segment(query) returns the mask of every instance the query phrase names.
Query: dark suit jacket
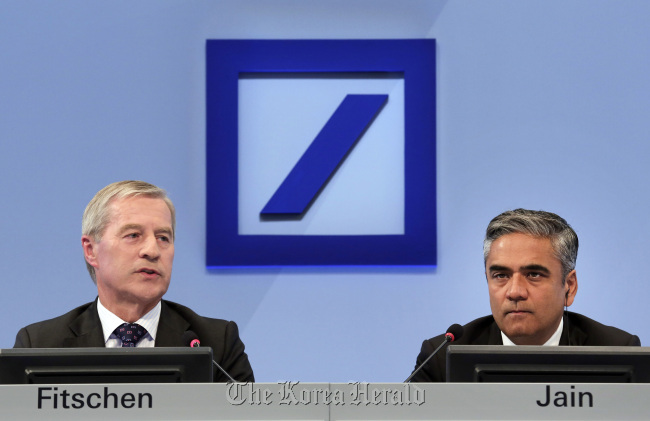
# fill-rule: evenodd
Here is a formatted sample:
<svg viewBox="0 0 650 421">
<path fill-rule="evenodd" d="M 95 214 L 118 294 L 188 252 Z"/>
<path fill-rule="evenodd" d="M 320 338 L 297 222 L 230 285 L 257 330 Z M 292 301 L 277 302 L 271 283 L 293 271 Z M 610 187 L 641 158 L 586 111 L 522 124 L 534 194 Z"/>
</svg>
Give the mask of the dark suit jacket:
<svg viewBox="0 0 650 421">
<path fill-rule="evenodd" d="M 614 327 L 604 325 L 577 313 L 566 312 L 560 341 L 560 345 L 585 346 L 640 346 L 640 339 L 636 336 Z M 472 345 L 503 345 L 501 332 L 491 315 L 473 321 L 465 325 L 463 335 L 453 344 Z M 412 382 L 446 382 L 446 347 L 444 347 L 413 377 Z M 444 340 L 444 334 L 424 341 L 420 353 L 417 358 L 415 368 L 419 367 L 426 359 Z"/>
<path fill-rule="evenodd" d="M 155 347 L 181 347 L 188 346 L 182 339 L 183 333 L 190 330 L 196 333 L 202 345 L 212 347 L 214 360 L 218 363 L 237 381 L 254 381 L 254 375 L 242 342 L 239 337 L 237 325 L 231 321 L 201 317 L 187 307 L 163 299 L 158 328 L 155 341 Z M 105 343 L 96 301 L 81 306 L 59 317 L 33 324 L 21 329 L 17 334 L 14 348 L 66 348 L 89 347 L 104 347 Z M 214 382 L 224 382 L 229 379 L 215 367 Z"/>
</svg>

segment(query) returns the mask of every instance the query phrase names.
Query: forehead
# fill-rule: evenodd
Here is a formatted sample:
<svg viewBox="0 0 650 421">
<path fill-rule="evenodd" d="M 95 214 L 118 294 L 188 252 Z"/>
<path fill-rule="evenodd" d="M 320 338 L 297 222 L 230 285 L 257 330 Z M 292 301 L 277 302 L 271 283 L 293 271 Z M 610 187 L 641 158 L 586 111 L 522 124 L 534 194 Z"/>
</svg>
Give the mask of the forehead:
<svg viewBox="0 0 650 421">
<path fill-rule="evenodd" d="M 531 235 L 519 233 L 513 233 L 501 236 L 492 243 L 487 259 L 488 266 L 492 264 L 509 265 L 516 265 L 543 264 L 548 265 L 555 264 L 559 265 L 561 264 L 555 253 L 550 238 L 536 237 Z"/>
<path fill-rule="evenodd" d="M 112 200 L 109 205 L 110 213 L 110 220 L 109 225 L 122 225 L 128 223 L 136 223 L 143 224 L 150 223 L 158 225 L 162 225 L 171 226 L 171 211 L 163 199 L 144 196 L 134 196 L 130 197 L 122 198 Z"/>
</svg>

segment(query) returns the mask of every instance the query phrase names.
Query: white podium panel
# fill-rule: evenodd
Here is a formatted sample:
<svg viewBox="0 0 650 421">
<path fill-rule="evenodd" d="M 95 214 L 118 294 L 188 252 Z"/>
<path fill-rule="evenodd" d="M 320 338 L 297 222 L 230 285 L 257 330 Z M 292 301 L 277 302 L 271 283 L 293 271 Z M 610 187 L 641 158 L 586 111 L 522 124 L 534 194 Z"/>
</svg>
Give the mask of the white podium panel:
<svg viewBox="0 0 650 421">
<path fill-rule="evenodd" d="M 121 384 L 97 385 L 0 385 L 0 420 L 107 420 L 124 419 L 147 420 L 217 420 L 221 421 L 256 420 L 352 421 L 363 420 L 645 420 L 650 417 L 650 384 L 484 384 L 470 383 L 434 384 L 375 384 L 361 383 L 343 384 L 286 382 L 282 383 L 207 384 Z"/>
<path fill-rule="evenodd" d="M 364 394 L 364 401 L 358 405 L 336 405 L 330 407 L 330 421 L 372 420 L 579 420 L 650 420 L 650 384 L 585 384 L 451 383 L 431 384 L 414 383 L 408 385 L 409 391 L 404 391 L 405 384 L 383 384 L 335 385 L 353 395 Z M 399 402 L 400 396 L 405 396 L 403 403 Z"/>
<path fill-rule="evenodd" d="M 114 420 L 118 419 L 143 420 L 285 420 L 328 421 L 329 411 L 327 405 L 299 405 L 282 403 L 282 387 L 278 384 L 209 384 L 187 383 L 183 384 L 118 384 L 94 385 L 0 385 L 0 420 Z M 300 394 L 303 389 L 324 388 L 329 390 L 329 383 L 315 385 L 305 384 L 292 385 L 292 395 Z"/>
</svg>

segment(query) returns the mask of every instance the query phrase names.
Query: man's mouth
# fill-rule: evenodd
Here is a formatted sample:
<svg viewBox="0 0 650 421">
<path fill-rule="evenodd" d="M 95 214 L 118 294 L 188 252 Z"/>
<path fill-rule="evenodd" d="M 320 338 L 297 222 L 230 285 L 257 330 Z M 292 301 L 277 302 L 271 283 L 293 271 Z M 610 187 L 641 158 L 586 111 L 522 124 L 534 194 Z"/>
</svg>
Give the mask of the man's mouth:
<svg viewBox="0 0 650 421">
<path fill-rule="evenodd" d="M 513 310 L 508 310 L 504 313 L 509 314 L 520 314 L 531 313 L 530 311 L 522 309 L 511 309 Z"/>
<path fill-rule="evenodd" d="M 153 274 L 158 274 L 158 272 L 152 269 L 146 268 L 144 268 L 139 270 L 140 273 L 145 273 L 150 275 Z"/>
</svg>

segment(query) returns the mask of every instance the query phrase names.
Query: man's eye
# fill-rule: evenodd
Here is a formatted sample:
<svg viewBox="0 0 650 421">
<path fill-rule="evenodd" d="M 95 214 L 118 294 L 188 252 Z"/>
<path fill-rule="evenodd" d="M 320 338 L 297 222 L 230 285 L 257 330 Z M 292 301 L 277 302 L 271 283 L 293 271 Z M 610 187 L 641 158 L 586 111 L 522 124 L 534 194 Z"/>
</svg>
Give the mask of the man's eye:
<svg viewBox="0 0 650 421">
<path fill-rule="evenodd" d="M 497 279 L 503 279 L 507 278 L 507 275 L 503 273 L 497 273 L 493 274 L 493 277 Z"/>
<path fill-rule="evenodd" d="M 537 278 L 541 277 L 541 273 L 537 272 L 531 272 L 527 275 L 531 278 Z"/>
<path fill-rule="evenodd" d="M 160 236 L 158 237 L 161 241 L 168 242 L 170 241 L 169 238 L 170 237 L 165 236 Z"/>
<path fill-rule="evenodd" d="M 137 233 L 130 233 L 125 236 L 128 238 L 138 238 L 139 236 L 139 234 Z"/>
</svg>

